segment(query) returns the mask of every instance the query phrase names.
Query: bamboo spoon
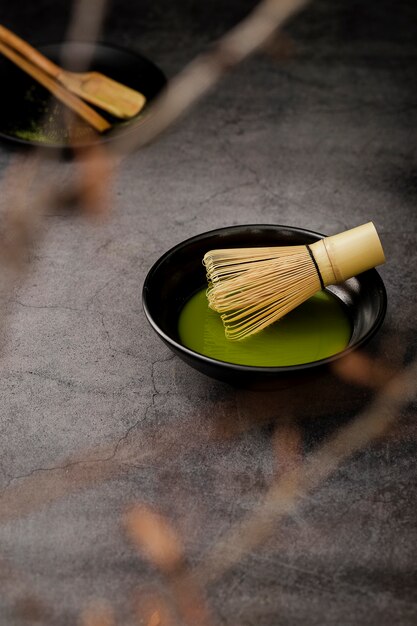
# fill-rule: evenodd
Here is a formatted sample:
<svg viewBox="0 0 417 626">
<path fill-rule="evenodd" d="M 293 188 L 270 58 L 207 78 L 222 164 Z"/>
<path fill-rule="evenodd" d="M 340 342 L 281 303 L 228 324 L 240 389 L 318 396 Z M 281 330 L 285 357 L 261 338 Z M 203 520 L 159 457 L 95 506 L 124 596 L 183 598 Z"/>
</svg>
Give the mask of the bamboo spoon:
<svg viewBox="0 0 417 626">
<path fill-rule="evenodd" d="M 146 102 L 144 95 L 98 72 L 72 72 L 65 70 L 54 63 L 26 42 L 0 24 L 0 42 L 8 45 L 33 64 L 70 91 L 87 101 L 119 118 L 128 119 L 134 116 L 142 109 Z"/>
<path fill-rule="evenodd" d="M 97 131 L 101 133 L 107 130 L 111 127 L 110 123 L 82 100 L 62 86 L 47 74 L 22 57 L 0 41 L 0 52 L 43 86 L 59 100 L 75 112 L 85 121 Z"/>
</svg>

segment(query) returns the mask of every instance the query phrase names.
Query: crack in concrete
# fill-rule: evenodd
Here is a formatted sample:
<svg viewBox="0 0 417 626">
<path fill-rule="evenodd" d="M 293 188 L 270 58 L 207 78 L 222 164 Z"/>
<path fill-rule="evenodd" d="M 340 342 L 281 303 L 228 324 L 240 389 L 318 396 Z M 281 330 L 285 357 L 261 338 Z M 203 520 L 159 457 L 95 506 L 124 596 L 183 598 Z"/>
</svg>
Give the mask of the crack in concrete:
<svg viewBox="0 0 417 626">
<path fill-rule="evenodd" d="M 93 311 L 100 317 L 100 322 L 104 331 L 109 349 L 113 353 L 112 356 L 116 354 L 130 357 L 134 359 L 140 359 L 143 357 L 139 354 L 135 354 L 129 350 L 122 350 L 114 347 L 111 341 L 110 332 L 107 327 L 105 323 L 104 318 L 106 314 L 102 311 Z"/>
<path fill-rule="evenodd" d="M 110 237 L 104 242 L 97 247 L 94 253 L 95 255 L 106 249 L 113 241 L 113 238 Z"/>
<path fill-rule="evenodd" d="M 308 88 L 313 88 L 318 90 L 326 95 L 325 103 L 329 101 L 328 98 L 329 94 L 332 94 L 332 101 L 338 99 L 340 103 L 344 103 L 348 100 L 347 104 L 342 105 L 341 112 L 357 111 L 367 107 L 375 108 L 375 99 L 362 98 L 358 95 L 354 94 L 350 91 L 333 91 L 338 88 L 338 83 L 334 84 L 330 82 L 325 83 L 318 80 L 314 80 L 308 79 L 301 75 L 280 68 L 280 76 L 284 77 L 290 82 L 298 83 Z M 385 110 L 378 111 L 377 115 L 382 115 L 401 113 L 415 110 L 417 103 L 411 101 L 403 103 L 398 107 L 391 103 L 377 103 L 385 105 Z M 325 109 L 325 113 L 337 113 L 338 109 L 332 109 L 331 106 Z M 310 110 L 314 112 L 314 108 Z"/>
<path fill-rule="evenodd" d="M 13 476 L 5 472 L 4 473 L 9 479 L 3 490 L 7 489 L 13 482 L 21 479 L 28 478 L 39 472 L 44 472 L 63 471 L 70 468 L 81 465 L 85 465 L 101 463 L 106 463 L 115 459 L 120 448 L 123 442 L 127 440 L 131 432 L 142 422 L 146 420 L 149 412 L 155 405 L 155 398 L 159 395 L 166 395 L 158 391 L 155 380 L 155 366 L 160 363 L 165 363 L 175 359 L 175 355 L 171 355 L 167 358 L 154 361 L 151 368 L 151 378 L 153 390 L 149 404 L 146 407 L 142 416 L 131 425 L 127 429 L 121 437 L 116 442 L 111 453 L 101 458 L 93 459 L 86 458 L 67 462 L 61 465 L 34 468 L 29 472 Z M 122 462 L 122 464 L 131 467 L 137 466 L 130 463 Z M 58 381 L 62 383 L 67 381 Z"/>
<path fill-rule="evenodd" d="M 233 162 L 241 168 L 245 169 L 252 175 L 254 180 L 251 184 L 255 184 L 261 188 L 261 189 L 282 202 L 283 198 L 275 192 L 270 189 L 266 184 L 260 177 L 258 171 L 245 162 L 236 157 L 231 148 L 229 143 L 226 139 L 223 143 L 226 153 Z M 294 201 L 295 206 L 301 206 L 296 203 Z"/>
<path fill-rule="evenodd" d="M 76 466 L 81 465 L 85 465 L 103 463 L 107 462 L 113 459 L 116 453 L 116 449 L 112 454 L 106 457 L 97 459 L 84 459 L 76 461 L 72 461 L 61 465 L 46 467 L 38 467 L 33 469 L 29 472 L 23 474 L 15 475 L 6 474 L 10 479 L 6 484 L 3 491 L 6 489 L 14 482 L 22 479 L 31 477 L 37 473 L 46 472 L 63 471 Z M 1 498 L 1 491 L 0 496 Z"/>
<path fill-rule="evenodd" d="M 155 405 L 155 398 L 160 395 L 167 395 L 162 393 L 157 389 L 155 381 L 155 367 L 157 364 L 164 363 L 174 360 L 175 355 L 171 355 L 167 358 L 154 361 L 151 366 L 151 379 L 153 390 L 151 396 L 151 400 L 145 409 L 143 417 L 139 419 L 133 424 L 128 428 L 124 435 L 120 438 L 115 447 L 115 454 L 123 442 L 126 441 L 130 434 L 142 421 L 146 421 L 149 412 Z M 134 464 L 125 463 L 123 464 L 130 466 Z"/>
<path fill-rule="evenodd" d="M 71 307 L 63 305 L 36 305 L 25 303 L 16 299 L 8 301 L 12 304 L 17 304 L 25 308 L 42 309 L 64 310 L 68 310 L 78 312 L 82 312 L 86 310 L 75 307 Z"/>
<path fill-rule="evenodd" d="M 251 184 L 255 184 L 262 190 L 275 199 L 281 204 L 287 205 L 289 202 L 300 210 L 304 210 L 305 206 L 291 198 L 279 194 L 271 189 L 264 180 L 262 180 L 257 170 L 255 169 L 245 162 L 236 157 L 231 148 L 228 140 L 223 140 L 223 145 L 226 153 L 233 162 L 241 168 L 245 169 L 255 178 Z"/>
<path fill-rule="evenodd" d="M 223 195 L 227 193 L 232 192 L 245 187 L 249 187 L 254 183 L 250 182 L 245 182 L 247 183 L 242 183 L 231 186 L 219 191 L 217 191 L 213 194 L 204 199 L 195 205 L 194 206 L 194 210 L 196 211 L 206 204 Z M 196 214 L 193 217 L 182 220 L 176 219 L 174 220 L 176 224 L 181 225 L 188 224 L 196 220 L 200 216 Z M 182 213 L 184 208 L 186 207 L 182 207 L 180 211 Z"/>
<path fill-rule="evenodd" d="M 88 300 L 86 306 L 85 310 L 89 311 L 91 306 L 100 293 L 112 282 L 113 278 L 111 278 L 105 282 L 101 287 L 97 288 L 97 289 Z"/>
<path fill-rule="evenodd" d="M 84 458 L 68 462 L 61 465 L 46 467 L 37 467 L 26 473 L 15 475 L 14 476 L 5 472 L 3 473 L 10 479 L 5 485 L 4 490 L 10 486 L 12 482 L 25 478 L 28 478 L 39 472 L 48 472 L 61 471 L 81 465 L 88 465 L 93 464 L 106 463 L 115 459 L 119 448 L 122 441 L 126 439 L 133 428 L 139 424 L 141 420 L 137 420 L 133 425 L 129 427 L 125 433 L 118 439 L 113 447 L 113 450 L 107 455 L 100 458 Z M 145 409 L 145 415 L 154 402 L 152 397 L 152 404 Z"/>
<path fill-rule="evenodd" d="M 101 311 L 91 311 L 88 304 L 86 308 L 79 308 L 57 305 L 30 305 L 17 300 L 12 300 L 9 302 L 14 303 L 26 308 L 45 309 L 68 310 L 83 313 L 98 315 L 105 334 L 110 351 L 114 353 L 135 358 L 140 358 L 140 355 L 137 355 L 127 350 L 119 350 L 114 347 L 111 342 L 110 334 L 105 324 L 104 319 L 105 312 Z M 102 291 L 111 281 L 111 278 L 107 283 L 98 290 L 92 297 L 93 300 L 101 290 Z"/>
<path fill-rule="evenodd" d="M 113 356 L 114 356 L 115 350 L 112 345 L 109 332 L 105 324 L 104 319 L 104 312 L 99 312 L 100 319 L 102 327 L 104 331 L 110 351 L 113 352 Z"/>
<path fill-rule="evenodd" d="M 7 376 L 15 377 L 19 379 L 26 375 L 35 376 L 44 380 L 49 380 L 61 385 L 63 385 L 73 392 L 79 392 L 89 394 L 93 394 L 105 396 L 120 396 L 127 389 L 127 385 L 116 390 L 107 390 L 95 387 L 88 387 L 77 381 L 61 378 L 57 376 L 54 376 L 46 372 L 27 370 L 23 371 L 19 372 L 8 371 Z"/>
</svg>

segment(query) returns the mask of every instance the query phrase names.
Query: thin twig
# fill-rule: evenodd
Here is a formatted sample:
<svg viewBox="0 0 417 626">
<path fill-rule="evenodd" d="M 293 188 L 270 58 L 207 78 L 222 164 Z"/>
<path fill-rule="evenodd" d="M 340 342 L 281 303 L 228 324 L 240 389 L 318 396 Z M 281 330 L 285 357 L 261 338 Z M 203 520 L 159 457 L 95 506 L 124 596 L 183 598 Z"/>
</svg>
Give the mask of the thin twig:
<svg viewBox="0 0 417 626">
<path fill-rule="evenodd" d="M 301 466 L 297 466 L 282 476 L 280 480 L 272 485 L 262 502 L 255 511 L 223 537 L 195 570 L 194 574 L 203 582 L 210 583 L 222 576 L 227 570 L 240 561 L 252 550 L 267 540 L 276 529 L 278 522 L 287 516 L 293 514 L 306 496 L 326 480 L 338 467 L 346 459 L 383 435 L 398 418 L 401 407 L 415 398 L 417 390 L 417 360 L 389 382 L 379 393 L 370 407 L 319 447 Z"/>
<path fill-rule="evenodd" d="M 308 0 L 262 0 L 248 16 L 227 33 L 208 51 L 200 55 L 171 80 L 164 91 L 148 109 L 148 114 L 128 133 L 119 132 L 111 146 L 116 153 L 128 153 L 146 145 L 155 139 L 178 119 L 220 81 L 224 75 L 263 46 L 270 38 L 286 21 L 307 4 Z"/>
</svg>

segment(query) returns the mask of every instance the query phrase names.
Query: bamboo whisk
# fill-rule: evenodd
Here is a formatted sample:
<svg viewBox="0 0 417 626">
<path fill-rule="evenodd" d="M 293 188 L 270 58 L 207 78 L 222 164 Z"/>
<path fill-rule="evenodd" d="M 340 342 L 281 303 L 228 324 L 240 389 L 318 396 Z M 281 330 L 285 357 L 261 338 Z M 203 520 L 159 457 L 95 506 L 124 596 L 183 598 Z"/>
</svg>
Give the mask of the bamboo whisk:
<svg viewBox="0 0 417 626">
<path fill-rule="evenodd" d="M 206 267 L 209 284 L 207 295 L 210 308 L 220 313 L 224 324 L 226 337 L 233 340 L 239 340 L 258 332 L 279 319 L 328 285 L 340 283 L 349 278 L 385 262 L 385 258 L 381 243 L 373 223 L 369 223 L 307 245 L 211 250 L 204 255 L 203 263 Z"/>
</svg>

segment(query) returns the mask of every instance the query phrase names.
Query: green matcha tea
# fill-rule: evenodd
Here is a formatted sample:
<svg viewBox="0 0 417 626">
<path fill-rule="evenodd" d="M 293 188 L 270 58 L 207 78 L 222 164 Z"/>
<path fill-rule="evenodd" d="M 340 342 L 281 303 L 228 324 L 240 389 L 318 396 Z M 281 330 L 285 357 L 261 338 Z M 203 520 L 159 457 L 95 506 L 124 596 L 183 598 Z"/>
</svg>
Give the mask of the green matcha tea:
<svg viewBox="0 0 417 626">
<path fill-rule="evenodd" d="M 280 320 L 258 333 L 239 341 L 232 341 L 226 338 L 222 321 L 219 314 L 209 309 L 206 294 L 206 289 L 202 289 L 187 302 L 180 314 L 178 328 L 181 343 L 194 351 L 221 361 L 237 364 L 255 366 L 288 366 L 308 363 L 331 356 L 345 349 L 351 336 L 351 325 L 345 309 L 340 300 L 327 291 L 320 291 L 303 304 Z"/>
</svg>

